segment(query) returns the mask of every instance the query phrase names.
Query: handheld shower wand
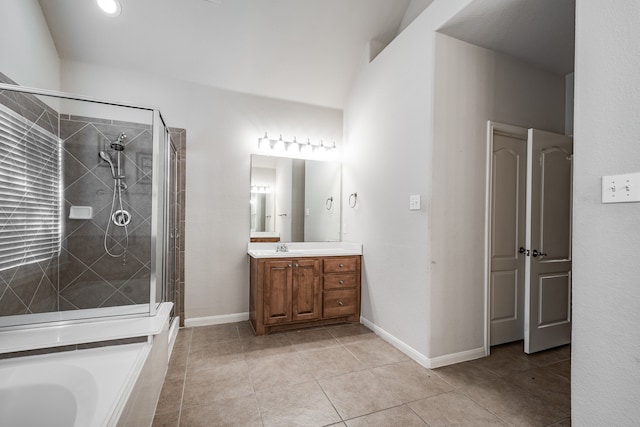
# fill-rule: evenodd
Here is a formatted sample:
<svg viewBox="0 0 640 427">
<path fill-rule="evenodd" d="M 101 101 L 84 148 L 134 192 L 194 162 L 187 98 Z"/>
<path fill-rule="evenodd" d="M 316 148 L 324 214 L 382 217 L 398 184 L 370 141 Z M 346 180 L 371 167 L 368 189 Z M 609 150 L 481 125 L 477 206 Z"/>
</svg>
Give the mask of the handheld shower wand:
<svg viewBox="0 0 640 427">
<path fill-rule="evenodd" d="M 111 169 L 112 175 L 113 178 L 116 179 L 115 169 L 112 161 L 108 153 L 104 151 L 100 151 L 99 153 L 99 157 L 108 163 Z"/>
</svg>

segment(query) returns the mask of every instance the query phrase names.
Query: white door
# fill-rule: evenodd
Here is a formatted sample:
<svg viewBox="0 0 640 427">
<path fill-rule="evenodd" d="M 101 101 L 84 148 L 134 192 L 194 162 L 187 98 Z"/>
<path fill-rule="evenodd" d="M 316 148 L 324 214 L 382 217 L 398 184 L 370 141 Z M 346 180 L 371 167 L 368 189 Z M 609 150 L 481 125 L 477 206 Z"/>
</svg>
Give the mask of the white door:
<svg viewBox="0 0 640 427">
<path fill-rule="evenodd" d="M 533 129 L 528 130 L 527 225 L 527 240 L 531 256 L 527 256 L 527 275 L 525 295 L 525 353 L 532 353 L 569 343 L 571 338 L 571 230 L 572 160 L 573 146 L 572 139 L 565 136 Z"/>
<path fill-rule="evenodd" d="M 525 246 L 527 142 L 524 136 L 520 137 L 493 130 L 493 137 L 491 183 L 490 230 L 491 263 L 489 283 L 490 313 L 490 346 L 524 339 L 524 300 L 525 278 L 525 256 L 519 249 Z"/>
</svg>

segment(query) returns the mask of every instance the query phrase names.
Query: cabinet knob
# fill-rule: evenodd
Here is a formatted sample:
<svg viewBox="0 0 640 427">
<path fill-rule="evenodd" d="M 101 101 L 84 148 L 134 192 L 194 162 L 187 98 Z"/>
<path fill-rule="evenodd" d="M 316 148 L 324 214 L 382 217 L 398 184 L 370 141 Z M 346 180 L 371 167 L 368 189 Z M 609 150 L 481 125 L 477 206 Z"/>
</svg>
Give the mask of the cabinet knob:
<svg viewBox="0 0 640 427">
<path fill-rule="evenodd" d="M 344 280 L 339 280 L 339 284 L 342 284 L 340 285 L 344 284 Z"/>
<path fill-rule="evenodd" d="M 338 301 L 338 305 L 341 306 L 345 305 L 344 304 L 343 301 L 339 300 L 341 301 Z"/>
<path fill-rule="evenodd" d="M 296 262 L 294 265 L 295 268 L 298 268 L 299 266 L 298 262 L 297 264 Z"/>
<path fill-rule="evenodd" d="M 344 266 L 341 262 L 339 265 L 339 268 L 343 268 Z"/>
<path fill-rule="evenodd" d="M 290 264 L 288 264 L 288 268 L 291 268 L 293 266 Z"/>
</svg>

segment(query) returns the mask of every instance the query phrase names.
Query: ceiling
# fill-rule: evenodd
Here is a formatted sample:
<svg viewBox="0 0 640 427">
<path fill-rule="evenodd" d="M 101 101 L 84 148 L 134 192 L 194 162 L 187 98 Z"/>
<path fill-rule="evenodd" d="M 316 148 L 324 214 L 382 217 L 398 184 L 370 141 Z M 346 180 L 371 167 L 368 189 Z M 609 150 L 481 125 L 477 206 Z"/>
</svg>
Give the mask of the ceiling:
<svg viewBox="0 0 640 427">
<path fill-rule="evenodd" d="M 77 61 L 153 73 L 158 75 L 246 93 L 341 109 L 357 66 L 367 51 L 368 42 L 374 39 L 388 44 L 397 34 L 412 0 L 121 0 L 122 12 L 118 18 L 108 17 L 99 11 L 94 1 L 62 0 L 39 0 L 61 59 Z"/>
<path fill-rule="evenodd" d="M 368 53 L 368 44 L 372 40 L 387 44 L 434 0 L 121 0 L 122 14 L 114 19 L 99 12 L 94 0 L 39 0 L 61 60 L 70 60 L 138 71 L 244 93 L 341 109 L 358 65 Z M 440 30 L 447 35 L 513 56 L 560 74 L 567 74 L 573 70 L 575 0 L 474 0 Z"/>
<path fill-rule="evenodd" d="M 475 0 L 440 29 L 442 33 L 473 44 L 510 55 L 560 75 L 571 73 L 574 69 L 575 0 Z"/>
</svg>

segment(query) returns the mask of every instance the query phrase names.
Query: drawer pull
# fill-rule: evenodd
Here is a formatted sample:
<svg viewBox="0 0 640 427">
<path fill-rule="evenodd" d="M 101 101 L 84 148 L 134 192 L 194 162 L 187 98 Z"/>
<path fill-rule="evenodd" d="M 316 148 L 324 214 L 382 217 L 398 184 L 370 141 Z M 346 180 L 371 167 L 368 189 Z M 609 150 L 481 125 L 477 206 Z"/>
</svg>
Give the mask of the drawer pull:
<svg viewBox="0 0 640 427">
<path fill-rule="evenodd" d="M 340 268 L 343 268 L 344 266 L 341 262 L 339 265 Z"/>
<path fill-rule="evenodd" d="M 340 285 L 344 284 L 344 280 L 339 280 L 339 284 L 342 284 Z"/>
<path fill-rule="evenodd" d="M 338 301 L 338 305 L 341 306 L 345 305 L 344 304 L 343 301 L 339 300 L 341 301 Z"/>
</svg>

